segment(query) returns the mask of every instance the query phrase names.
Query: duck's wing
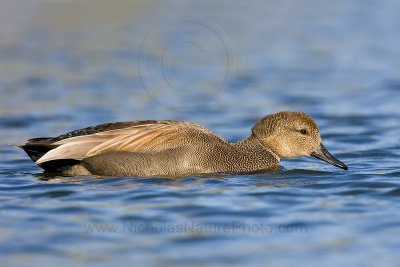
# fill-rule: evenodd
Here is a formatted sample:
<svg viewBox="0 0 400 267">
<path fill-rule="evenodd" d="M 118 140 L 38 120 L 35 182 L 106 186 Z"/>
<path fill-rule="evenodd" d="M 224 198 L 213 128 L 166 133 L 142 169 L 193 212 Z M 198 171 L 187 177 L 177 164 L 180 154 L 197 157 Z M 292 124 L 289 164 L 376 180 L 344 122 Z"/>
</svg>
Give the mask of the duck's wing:
<svg viewBox="0 0 400 267">
<path fill-rule="evenodd" d="M 85 158 L 101 154 L 106 152 L 119 151 L 150 153 L 154 153 L 178 147 L 189 146 L 198 143 L 211 141 L 223 144 L 228 144 L 224 139 L 207 129 L 192 123 L 180 121 L 133 121 L 135 122 L 117 123 L 119 125 L 107 124 L 91 127 L 76 131 L 54 138 L 52 145 L 57 147 L 48 152 L 35 162 L 38 164 L 54 160 L 67 159 L 81 160 Z"/>
</svg>

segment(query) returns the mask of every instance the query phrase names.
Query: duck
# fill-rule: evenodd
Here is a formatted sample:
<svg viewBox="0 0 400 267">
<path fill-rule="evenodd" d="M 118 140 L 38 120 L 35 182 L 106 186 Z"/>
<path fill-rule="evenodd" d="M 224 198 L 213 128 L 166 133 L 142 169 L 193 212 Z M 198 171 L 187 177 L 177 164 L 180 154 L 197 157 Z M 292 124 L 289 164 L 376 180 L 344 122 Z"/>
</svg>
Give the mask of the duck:
<svg viewBox="0 0 400 267">
<path fill-rule="evenodd" d="M 35 163 L 47 172 L 70 176 L 84 176 L 91 175 L 106 176 L 177 177 L 204 174 L 245 174 L 274 171 L 280 168 L 280 159 L 311 156 L 344 170 L 348 170 L 348 166 L 330 154 L 323 144 L 317 124 L 305 112 L 283 111 L 273 114 L 267 115 L 256 122 L 247 138 L 234 143 L 229 142 L 210 130 L 199 125 L 190 122 L 173 120 L 149 120 L 106 123 L 77 130 L 54 137 L 45 137 L 29 139 L 25 144 L 20 146 Z"/>
</svg>

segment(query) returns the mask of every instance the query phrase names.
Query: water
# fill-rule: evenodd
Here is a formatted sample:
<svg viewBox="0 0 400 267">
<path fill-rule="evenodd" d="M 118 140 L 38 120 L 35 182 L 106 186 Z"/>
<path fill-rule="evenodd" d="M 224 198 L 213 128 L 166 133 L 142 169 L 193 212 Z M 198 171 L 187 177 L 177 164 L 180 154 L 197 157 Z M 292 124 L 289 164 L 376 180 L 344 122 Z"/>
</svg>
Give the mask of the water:
<svg viewBox="0 0 400 267">
<path fill-rule="evenodd" d="M 173 2 L 153 1 L 80 1 L 0 2 L 0 254 L 3 266 L 72 266 L 87 265 L 184 266 L 188 265 L 271 266 L 398 266 L 400 243 L 400 158 L 399 145 L 400 94 L 399 3 L 395 1 L 302 1 L 254 1 L 250 3 L 226 1 Z M 283 160 L 284 171 L 255 175 L 210 177 L 189 177 L 177 179 L 128 177 L 47 177 L 22 151 L 9 145 L 23 143 L 27 138 L 52 135 L 104 122 L 140 119 L 181 119 L 199 123 L 233 141 L 246 137 L 253 123 L 264 115 L 287 109 L 307 112 L 318 122 L 327 149 L 351 168 L 346 172 L 312 158 Z"/>
</svg>

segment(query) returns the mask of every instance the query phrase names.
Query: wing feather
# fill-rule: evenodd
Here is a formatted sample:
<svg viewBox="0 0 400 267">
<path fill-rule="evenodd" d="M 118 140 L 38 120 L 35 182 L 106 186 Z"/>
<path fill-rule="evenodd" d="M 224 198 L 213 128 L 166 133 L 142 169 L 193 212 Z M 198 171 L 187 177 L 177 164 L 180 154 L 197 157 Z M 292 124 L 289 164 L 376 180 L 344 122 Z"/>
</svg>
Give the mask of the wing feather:
<svg viewBox="0 0 400 267">
<path fill-rule="evenodd" d="M 116 151 L 141 152 L 146 153 L 153 153 L 180 146 L 200 142 L 204 142 L 208 138 L 212 138 L 227 144 L 225 140 L 209 130 L 198 125 L 186 122 L 176 121 L 154 121 L 119 129 L 95 133 L 90 135 L 76 136 L 60 140 L 54 143 L 57 147 L 48 152 L 35 163 L 40 164 L 48 161 L 64 159 L 70 159 L 81 160 L 85 158 L 107 152 Z"/>
</svg>

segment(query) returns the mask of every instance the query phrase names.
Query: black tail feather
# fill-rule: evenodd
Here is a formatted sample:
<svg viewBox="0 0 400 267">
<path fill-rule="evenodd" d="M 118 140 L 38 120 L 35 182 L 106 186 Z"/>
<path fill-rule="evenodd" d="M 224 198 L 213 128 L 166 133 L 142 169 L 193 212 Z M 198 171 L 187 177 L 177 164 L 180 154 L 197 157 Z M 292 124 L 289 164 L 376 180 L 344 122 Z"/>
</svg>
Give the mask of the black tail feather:
<svg viewBox="0 0 400 267">
<path fill-rule="evenodd" d="M 43 156 L 49 151 L 57 147 L 57 145 L 54 145 L 54 139 L 51 137 L 43 137 L 41 138 L 37 138 L 29 139 L 26 144 L 18 146 L 26 152 L 31 159 L 35 162 Z M 71 159 L 64 159 L 60 160 L 56 160 L 45 162 L 39 165 L 45 170 L 51 172 L 62 172 L 67 169 L 71 167 L 80 163 L 80 161 Z"/>
<path fill-rule="evenodd" d="M 71 159 L 64 159 L 60 160 L 56 160 L 45 162 L 39 165 L 45 170 L 45 171 L 57 173 L 62 172 L 67 170 L 71 167 L 75 165 L 80 164 L 80 161 Z"/>
<path fill-rule="evenodd" d="M 53 139 L 49 137 L 45 137 L 43 138 L 39 138 L 29 139 L 27 143 L 23 145 L 17 146 L 19 147 L 25 151 L 32 160 L 36 162 L 36 161 L 49 151 L 53 149 L 58 146 L 52 144 L 51 139 Z"/>
</svg>

